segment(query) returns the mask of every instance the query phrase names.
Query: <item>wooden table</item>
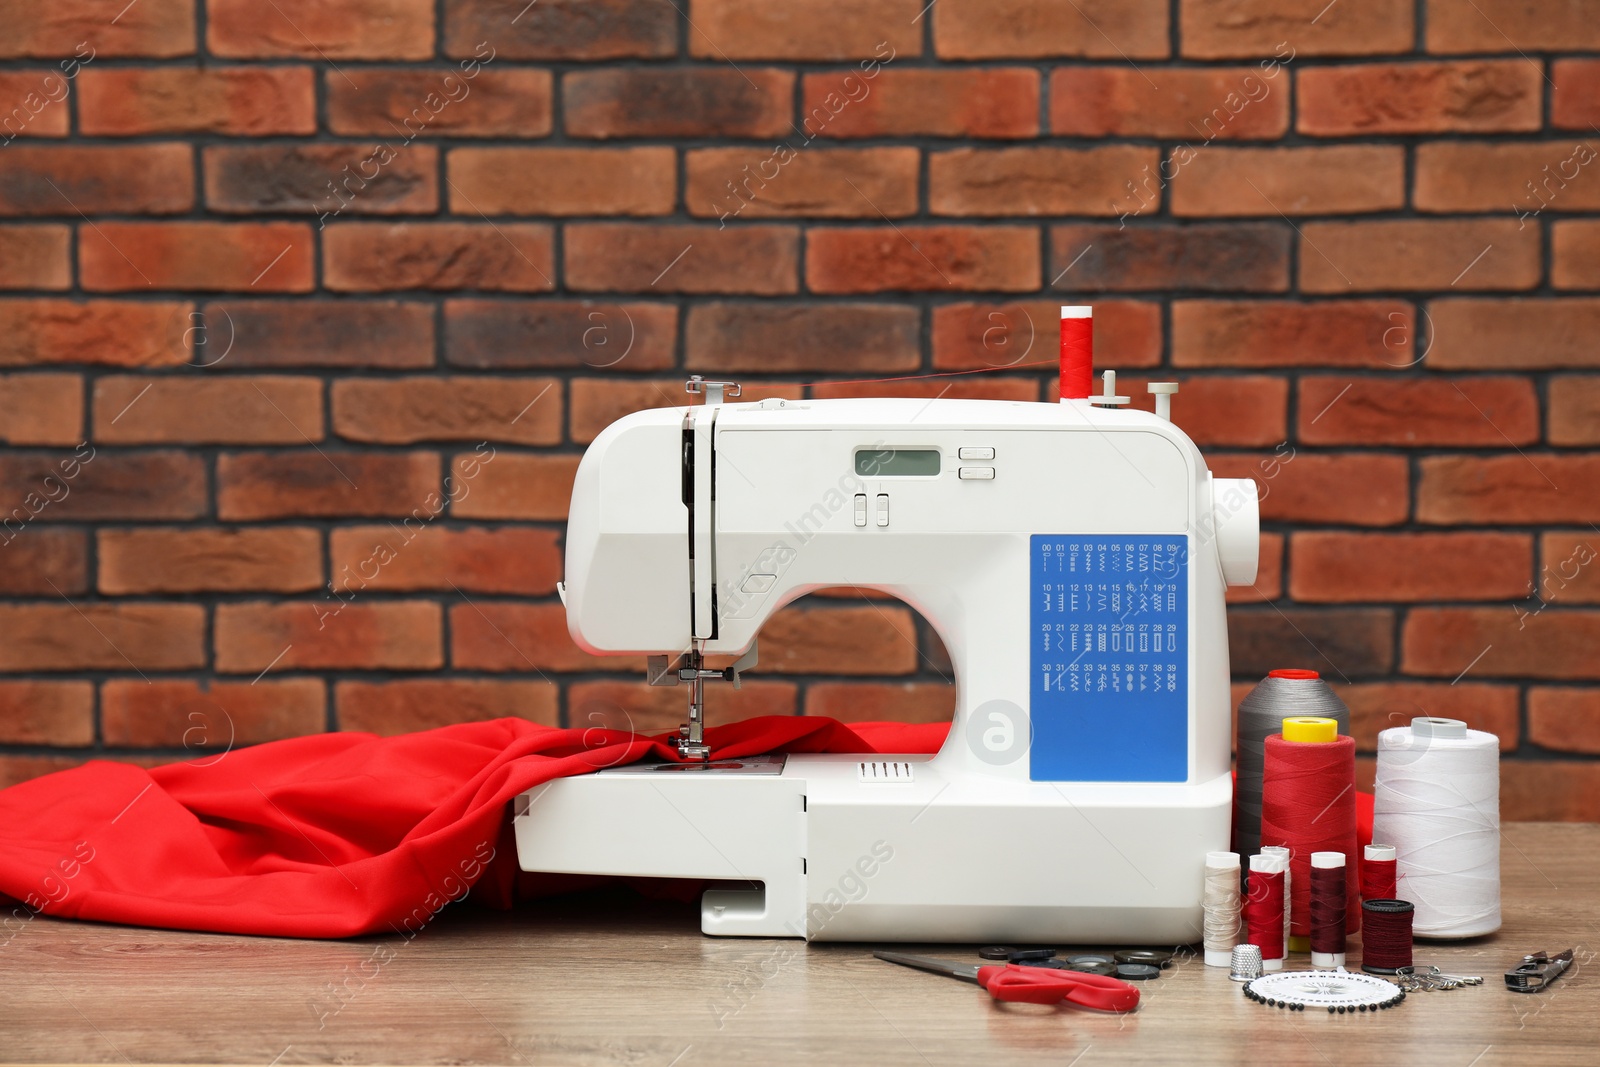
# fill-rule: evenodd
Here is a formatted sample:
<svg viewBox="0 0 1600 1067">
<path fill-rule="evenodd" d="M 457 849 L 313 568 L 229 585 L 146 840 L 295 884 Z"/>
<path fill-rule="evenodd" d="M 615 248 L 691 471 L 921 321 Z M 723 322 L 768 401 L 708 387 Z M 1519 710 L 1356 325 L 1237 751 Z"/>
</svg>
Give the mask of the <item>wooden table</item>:
<svg viewBox="0 0 1600 1067">
<path fill-rule="evenodd" d="M 1600 919 L 1600 825 L 1522 824 L 1506 828 L 1503 853 L 1505 925 L 1498 935 L 1465 943 L 1418 947 L 1417 958 L 1451 972 L 1484 975 L 1484 986 L 1414 995 L 1395 1010 L 1351 1017 L 1274 1010 L 1246 1001 L 1224 971 L 1189 962 L 1148 984 L 1140 1010 L 1124 1017 L 1023 1005 L 1000 1006 L 971 985 L 875 961 L 864 946 L 706 938 L 699 935 L 697 906 L 640 902 L 633 896 L 566 898 L 503 914 L 450 908 L 411 942 L 390 935 L 340 943 L 180 933 L 33 919 L 0 952 L 0 1060 L 63 1063 L 621 1063 L 664 1067 L 801 1062 L 900 1065 L 997 1063 L 1084 1064 L 1363 1064 L 1548 1067 L 1600 1064 L 1600 962 L 1575 967 L 1544 993 L 1523 996 L 1504 989 L 1501 973 L 1526 952 L 1577 947 L 1580 961 L 1593 958 Z M 936 952 L 975 960 L 970 946 Z"/>
</svg>

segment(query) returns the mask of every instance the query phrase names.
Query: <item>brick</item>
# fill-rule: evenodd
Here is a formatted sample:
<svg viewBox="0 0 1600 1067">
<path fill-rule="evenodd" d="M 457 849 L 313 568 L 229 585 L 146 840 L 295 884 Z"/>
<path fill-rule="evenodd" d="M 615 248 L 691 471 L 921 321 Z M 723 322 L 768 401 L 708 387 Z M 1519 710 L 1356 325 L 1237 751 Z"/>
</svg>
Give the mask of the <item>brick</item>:
<svg viewBox="0 0 1600 1067">
<path fill-rule="evenodd" d="M 200 455 L 172 450 L 146 450 L 135 453 L 101 451 L 87 443 L 72 451 L 14 453 L 0 457 L 0 530 L 7 534 L 35 519 L 45 522 L 118 519 L 135 520 L 191 520 L 206 512 L 206 464 Z"/>
<path fill-rule="evenodd" d="M 818 683 L 809 686 L 806 692 L 804 714 L 832 718 L 849 723 L 887 721 L 913 723 L 949 722 L 953 717 L 955 706 L 955 690 L 953 685 L 936 682 L 856 683 Z"/>
<path fill-rule="evenodd" d="M 1552 257 L 1551 281 L 1554 287 L 1561 289 L 1600 289 L 1600 224 L 1595 220 L 1558 221 L 1551 227 Z"/>
<path fill-rule="evenodd" d="M 1286 4 L 1281 0 L 1183 0 L 1180 18 L 1183 56 L 1206 59 L 1273 57 L 1287 61 L 1297 56 L 1339 56 L 1409 52 L 1412 48 L 1414 36 L 1414 9 L 1382 0 L 1344 0 L 1318 13 L 1319 3 Z"/>
<path fill-rule="evenodd" d="M 472 59 L 471 64 L 434 69 L 398 68 L 367 68 L 362 71 L 355 85 L 331 71 L 325 73 L 329 131 L 340 135 L 412 138 L 421 137 L 544 137 L 552 130 L 553 75 L 549 71 L 533 69 L 491 69 Z"/>
<path fill-rule="evenodd" d="M 149 671 L 195 669 L 204 665 L 205 609 L 195 604 L 133 604 L 73 603 L 54 601 L 34 604 L 0 604 L 0 625 L 9 638 L 0 647 L 0 671 L 17 672 L 128 670 Z"/>
<path fill-rule="evenodd" d="M 563 571 L 558 531 L 551 529 L 509 527 L 454 529 L 412 521 L 399 525 L 361 526 L 336 529 L 330 535 L 329 559 L 334 588 L 341 596 L 358 593 L 430 590 L 479 592 L 543 596 L 553 594 Z"/>
<path fill-rule="evenodd" d="M 428 59 L 435 51 L 433 0 L 353 0 L 334 9 L 316 0 L 275 0 L 264 7 L 253 0 L 206 0 L 208 14 L 206 40 L 211 53 L 228 58 L 252 58 L 299 56 L 331 62 L 340 59 Z"/>
<path fill-rule="evenodd" d="M 1592 822 L 1600 806 L 1600 765 L 1590 761 L 1539 760 L 1535 761 L 1508 761 L 1501 773 L 1500 804 L 1502 818 L 1506 822 Z"/>
<path fill-rule="evenodd" d="M 565 608 L 559 603 L 536 603 L 470 600 L 450 606 L 451 662 L 454 669 L 527 673 L 591 671 L 608 671 L 635 674 L 644 668 L 643 657 L 593 656 L 577 648 L 568 633 Z"/>
<path fill-rule="evenodd" d="M 88 589 L 86 535 L 83 531 L 39 526 L 20 527 L 14 519 L 0 531 L 0 595 L 52 597 L 84 593 Z"/>
<path fill-rule="evenodd" d="M 713 302 L 690 307 L 685 336 L 687 369 L 696 370 L 775 372 L 782 373 L 912 371 L 920 365 L 919 316 L 913 307 L 885 304 L 838 304 L 784 305 Z"/>
<path fill-rule="evenodd" d="M 60 69 L 44 68 L 0 72 L 0 145 L 9 145 L 16 137 L 62 137 L 67 136 L 69 112 L 65 101 L 70 85 Z"/>
<path fill-rule="evenodd" d="M 1039 286 L 1040 269 L 1038 231 L 1028 226 L 902 226 L 885 228 L 813 229 L 808 233 L 806 272 L 808 288 L 818 293 L 965 290 L 1030 291 Z"/>
<path fill-rule="evenodd" d="M 266 591 L 288 593 L 305 592 L 322 588 L 321 534 L 313 528 L 276 526 L 261 528 L 162 528 L 102 529 L 97 532 L 99 592 L 109 595 Z"/>
<path fill-rule="evenodd" d="M 1540 127 L 1543 83 L 1541 67 L 1521 59 L 1370 64 L 1308 68 L 1298 73 L 1299 100 L 1297 126 L 1299 132 L 1314 136 L 1531 131 Z"/>
<path fill-rule="evenodd" d="M 641 733 L 675 732 L 686 716 L 682 693 L 675 687 L 648 687 L 631 680 L 572 683 L 567 689 L 568 719 L 571 728 L 584 730 L 592 740 L 598 737 L 588 731 L 618 730 Z M 706 718 L 710 723 L 726 723 L 761 715 L 795 715 L 797 686 L 789 682 L 757 680 L 745 675 L 738 691 L 727 685 L 705 687 Z"/>
<path fill-rule="evenodd" d="M 1274 223 L 1202 224 L 1180 226 L 1162 225 L 1113 226 L 1092 224 L 1055 226 L 1051 230 L 1051 288 L 1063 290 L 1114 290 L 1174 289 L 1284 291 L 1288 288 L 1288 262 L 1291 231 Z"/>
<path fill-rule="evenodd" d="M 1071 5 L 1042 4 L 1024 0 L 942 0 L 931 11 L 937 56 L 947 59 L 1094 57 L 1112 59 L 1164 58 L 1170 53 L 1168 4 L 1157 0 L 1079 0 Z"/>
<path fill-rule="evenodd" d="M 217 604 L 214 627 L 215 667 L 221 673 L 250 673 L 304 669 L 436 670 L 443 665 L 440 605 L 421 601 L 353 602 L 328 594 L 316 602 L 265 603 L 257 602 Z"/>
<path fill-rule="evenodd" d="M 78 374 L 13 374 L 0 376 L 0 441 L 13 446 L 38 445 L 71 446 L 84 440 L 82 407 L 83 385 Z"/>
<path fill-rule="evenodd" d="M 1600 209 L 1600 189 L 1594 181 L 1580 181 L 1583 166 L 1595 161 L 1600 140 L 1569 139 L 1558 141 L 1492 143 L 1448 141 L 1417 146 L 1414 200 L 1417 210 L 1432 212 L 1515 212 L 1521 230 L 1546 208 L 1556 212 Z"/>
<path fill-rule="evenodd" d="M 554 289 L 553 230 L 547 225 L 528 223 L 483 224 L 444 222 L 419 223 L 349 223 L 330 226 L 323 234 L 324 286 L 335 291 L 365 292 L 399 289 L 449 290 L 460 289 L 524 292 Z"/>
<path fill-rule="evenodd" d="M 231 368 L 345 367 L 404 368 L 428 367 L 434 363 L 434 311 L 430 305 L 389 300 L 354 301 L 350 300 L 234 301 L 207 303 L 195 323 L 205 340 L 206 349 L 222 355 L 202 354 L 193 361 L 207 367 L 225 360 Z"/>
<path fill-rule="evenodd" d="M 1029 68 L 912 69 L 882 69 L 871 79 L 852 72 L 807 73 L 802 77 L 801 132 L 807 139 L 922 136 L 1005 139 L 1032 137 L 1039 132 L 1040 74 Z"/>
<path fill-rule="evenodd" d="M 529 8 L 517 0 L 454 0 L 445 7 L 443 28 L 445 54 L 454 57 L 492 54 L 508 59 L 537 60 L 597 60 L 627 58 L 667 58 L 677 54 L 679 12 L 657 0 L 546 0 Z M 487 43 L 491 53 L 481 51 Z"/>
<path fill-rule="evenodd" d="M 1175 366 L 1222 366 L 1263 367 L 1311 365 L 1377 368 L 1409 366 L 1413 361 L 1414 309 L 1410 303 L 1386 300 L 1297 303 L 1265 301 L 1175 300 L 1172 306 L 1172 361 Z"/>
<path fill-rule="evenodd" d="M 1573 445 L 1600 444 L 1600 380 L 1585 376 L 1562 376 L 1552 379 L 1549 392 L 1548 427 L 1549 442 L 1554 445 Z"/>
<path fill-rule="evenodd" d="M 1600 349 L 1593 340 L 1600 328 L 1600 298 L 1566 298 L 1562 299 L 1453 299 L 1430 302 L 1429 309 L 1433 339 L 1426 358 L 1433 369 L 1506 369 L 1520 372 L 1550 368 L 1600 368 Z"/>
<path fill-rule="evenodd" d="M 1518 606 L 1508 604 L 1477 608 L 1415 608 L 1409 612 L 1402 634 L 1402 668 L 1406 673 L 1457 679 L 1464 674 L 1474 680 L 1493 678 L 1585 679 L 1600 676 L 1600 668 L 1592 652 L 1600 638 L 1600 612 L 1554 609 L 1526 615 Z"/>
<path fill-rule="evenodd" d="M 458 455 L 452 462 L 452 475 L 457 485 L 468 484 L 470 489 L 451 503 L 450 513 L 454 518 L 500 519 L 565 520 L 579 457 L 574 454 L 508 454 L 496 455 L 491 463 L 478 463 L 471 454 Z"/>
<path fill-rule="evenodd" d="M 1276 601 L 1283 596 L 1283 579 L 1284 535 L 1264 531 L 1260 536 L 1257 577 L 1251 586 L 1230 587 L 1226 590 L 1225 599 L 1228 604 L 1244 604 Z"/>
<path fill-rule="evenodd" d="M 793 216 L 826 217 L 903 217 L 917 213 L 920 152 L 911 147 L 851 148 L 815 148 L 799 152 L 763 146 L 755 148 L 713 148 L 687 151 L 685 203 L 690 215 L 716 217 L 721 224 L 731 220 Z"/>
<path fill-rule="evenodd" d="M 684 391 L 683 379 L 608 379 L 574 378 L 571 382 L 570 439 L 578 443 L 588 443 L 610 424 L 623 416 L 640 410 L 684 406 L 689 400 Z M 768 382 L 745 383 L 740 402 L 750 402 L 772 397 L 799 400 L 803 392 L 799 385 Z M 570 482 L 563 490 L 570 490 Z"/>
<path fill-rule="evenodd" d="M 1057 135 L 1084 137 L 1133 137 L 1209 141 L 1274 139 L 1283 135 L 1289 123 L 1289 81 L 1267 76 L 1258 67 L 1163 69 L 1157 74 L 1159 85 L 1139 69 L 1122 65 L 1061 67 L 1052 72 L 1050 86 L 1050 129 Z"/>
<path fill-rule="evenodd" d="M 310 67 L 167 67 L 143 68 L 87 68 L 76 81 L 80 131 L 90 136 L 126 136 L 168 133 L 213 133 L 237 136 L 300 135 L 316 133 L 314 78 Z"/>
<path fill-rule="evenodd" d="M 887 62 L 900 57 L 915 57 L 922 53 L 921 1 L 917 0 L 801 0 L 781 5 L 751 3 L 746 0 L 697 0 L 688 32 L 689 52 L 694 57 L 713 60 L 762 59 L 820 61 L 874 58 Z"/>
<path fill-rule="evenodd" d="M 1404 456 L 1372 453 L 1330 454 L 1305 453 L 1286 443 L 1276 447 L 1270 455 L 1216 453 L 1208 456 L 1209 467 L 1217 477 L 1251 478 L 1258 483 L 1262 520 L 1364 526 L 1391 526 L 1405 521 L 1409 512 L 1409 476 L 1407 460 Z"/>
<path fill-rule="evenodd" d="M 1298 441 L 1311 445 L 1489 446 L 1527 445 L 1539 439 L 1539 405 L 1532 381 L 1514 377 L 1423 378 L 1381 379 L 1338 376 L 1309 376 L 1300 378 Z"/>
<path fill-rule="evenodd" d="M 906 382 L 816 382 L 811 385 L 812 396 L 822 399 L 835 398 L 872 398 L 891 397 L 925 399 L 979 399 L 1037 403 L 1040 399 L 1040 382 L 1036 379 L 989 376 L 979 380 L 960 380 L 934 379 Z M 833 596 L 875 599 L 874 591 L 842 586 Z"/>
<path fill-rule="evenodd" d="M 1550 75 L 1552 83 L 1550 123 L 1553 128 L 1588 130 L 1600 123 L 1600 59 L 1557 59 L 1550 66 Z"/>
<path fill-rule="evenodd" d="M 35 778 L 81 766 L 86 760 L 81 757 L 2 756 L 0 760 L 0 788 L 6 788 Z"/>
<path fill-rule="evenodd" d="M 1335 692 L 1350 708 L 1350 729 L 1360 751 L 1376 752 L 1378 733 L 1385 729 L 1409 726 L 1413 717 L 1424 716 L 1454 718 L 1466 721 L 1470 728 L 1497 734 L 1502 752 L 1516 749 L 1519 732 L 1519 695 L 1517 686 L 1464 682 L 1454 685 L 1436 682 L 1377 682 L 1335 686 Z"/>
<path fill-rule="evenodd" d="M 1308 222 L 1301 228 L 1300 287 L 1303 292 L 1343 293 L 1355 291 L 1451 289 L 1529 289 L 1538 284 L 1541 274 L 1539 232 L 1534 228 L 1519 230 L 1517 221 L 1493 219 L 1444 219 L 1346 222 Z"/>
<path fill-rule="evenodd" d="M 1431 53 L 1450 53 L 1515 50 L 1528 51 L 1578 51 L 1600 48 L 1600 27 L 1596 26 L 1594 6 L 1585 0 L 1563 3 L 1533 5 L 1515 0 L 1477 0 L 1466 6 L 1441 0 L 1426 0 L 1426 46 Z"/>
<path fill-rule="evenodd" d="M 929 154 L 929 207 L 931 214 L 959 216 L 1079 215 L 1102 216 L 1117 214 L 1126 183 L 1158 163 L 1158 152 L 1149 148 L 1119 145 L 1085 149 L 1047 147 L 963 148 Z"/>
<path fill-rule="evenodd" d="M 614 291 L 675 293 L 743 293 L 757 295 L 777 295 L 797 292 L 798 232 L 790 226 L 758 225 L 721 228 L 704 225 L 647 225 L 631 223 L 583 223 L 567 225 L 565 235 L 567 288 L 580 291 Z"/>
<path fill-rule="evenodd" d="M 342 682 L 334 689 L 340 728 L 389 736 L 456 724 L 511 716 L 553 727 L 559 724 L 559 692 L 553 683 L 465 679 L 442 680 L 410 680 L 380 683 Z"/>
<path fill-rule="evenodd" d="M 108 16 L 107 5 L 94 0 L 54 0 L 45 11 L 26 0 L 0 0 L 0 23 L 8 27 L 0 45 L 0 59 L 24 56 L 54 59 L 69 55 L 81 59 L 133 56 L 165 58 L 194 54 L 196 43 L 195 4 L 188 0 L 144 0 L 114 19 Z"/>
<path fill-rule="evenodd" d="M 1529 740 L 1542 747 L 1554 751 L 1592 755 L 1600 754 L 1600 688 L 1565 688 L 1534 686 L 1528 690 L 1528 708 Z"/>
<path fill-rule="evenodd" d="M 84 747 L 94 742 L 92 685 L 88 682 L 14 681 L 0 684 L 0 741 L 6 744 Z"/>
<path fill-rule="evenodd" d="M 61 224 L 0 227 L 0 289 L 65 290 L 71 287 L 70 243 L 72 231 Z"/>
<path fill-rule="evenodd" d="M 322 383 L 316 378 L 275 376 L 217 378 L 122 376 L 97 378 L 92 399 L 95 440 L 113 444 L 299 444 L 323 439 Z"/>
<path fill-rule="evenodd" d="M 561 437 L 562 397 L 560 382 L 556 379 L 524 377 L 413 377 L 396 379 L 350 379 L 334 382 L 331 392 L 333 430 L 344 439 L 370 443 L 407 444 L 423 441 L 508 441 L 533 445 L 558 443 Z"/>
<path fill-rule="evenodd" d="M 1538 597 L 1546 603 L 1560 602 L 1564 604 L 1600 603 L 1600 566 L 1596 562 L 1600 557 L 1600 536 L 1593 530 L 1582 532 L 1543 532 L 1540 536 L 1540 558 L 1542 562 L 1538 578 Z"/>
<path fill-rule="evenodd" d="M 253 452 L 224 454 L 217 459 L 217 517 L 225 522 L 286 518 L 392 517 L 436 514 L 445 504 L 440 492 L 440 463 L 437 454 L 422 452 L 394 454 L 324 452 Z"/>
<path fill-rule="evenodd" d="M 1413 602 L 1505 599 L 1526 593 L 1533 570 L 1532 541 L 1528 535 L 1487 533 L 1350 533 L 1331 531 L 1296 532 L 1291 539 L 1290 595 L 1297 601 L 1332 603 L 1365 602 Z"/>
<path fill-rule="evenodd" d="M 1025 301 L 1012 303 L 966 302 L 936 306 L 932 318 L 933 365 L 939 369 L 973 369 L 981 367 L 1015 367 L 1038 362 L 1055 363 L 1059 336 L 1059 301 Z M 1111 300 L 1095 302 L 1095 348 L 1101 364 L 1119 369 L 1153 366 L 1161 362 L 1162 342 L 1161 310 L 1158 304 L 1135 301 Z"/>
<path fill-rule="evenodd" d="M 299 223 L 134 222 L 103 222 L 79 231 L 79 271 L 85 290 L 126 291 L 157 289 L 216 291 L 305 292 L 313 287 L 313 243 L 310 228 Z"/>
<path fill-rule="evenodd" d="M 764 641 L 760 669 L 783 674 L 890 675 L 913 673 L 919 665 L 915 631 L 910 610 L 899 606 L 820 606 L 789 609 L 776 613 L 762 629 Z"/>
<path fill-rule="evenodd" d="M 180 747 L 194 751 L 190 760 L 200 766 L 215 765 L 234 747 L 323 732 L 326 719 L 324 682 L 310 678 L 264 679 L 254 683 L 213 682 L 203 689 L 200 682 L 185 680 L 145 681 L 117 679 L 104 682 L 101 693 L 103 728 L 106 746 L 114 748 Z"/>
<path fill-rule="evenodd" d="M 1228 611 L 1230 662 L 1236 676 L 1263 676 L 1272 670 L 1291 665 L 1320 671 L 1330 682 L 1386 675 L 1392 671 L 1395 623 L 1394 611 L 1379 608 L 1281 609 L 1270 607 L 1232 607 Z"/>
<path fill-rule="evenodd" d="M 439 205 L 437 149 L 418 145 L 387 153 L 369 144 L 268 144 L 214 146 L 203 149 L 207 207 L 218 213 L 318 214 L 319 229 L 340 214 L 435 213 Z"/>
<path fill-rule="evenodd" d="M 790 120 L 794 75 L 783 71 L 750 67 L 740 70 L 711 67 L 657 68 L 638 67 L 576 71 L 563 76 L 564 126 L 569 137 L 592 139 L 637 137 L 660 138 L 731 138 L 762 139 L 784 137 L 791 132 Z"/>
<path fill-rule="evenodd" d="M 447 300 L 444 311 L 445 359 L 453 365 L 487 369 L 518 368 L 616 368 L 620 371 L 657 370 L 673 366 L 679 313 L 674 305 L 634 302 L 487 300 Z"/>
<path fill-rule="evenodd" d="M 461 148 L 450 153 L 450 209 L 458 214 L 558 216 L 579 215 L 665 215 L 674 210 L 677 179 L 675 150 L 666 147 L 598 148 L 519 147 Z"/>
<path fill-rule="evenodd" d="M 195 206 L 192 151 L 187 144 L 156 144 L 114 146 L 54 145 L 8 145 L 0 157 L 0 216 L 50 215 L 63 216 L 110 214 L 164 215 L 188 212 Z"/>
<path fill-rule="evenodd" d="M 1498 524 L 1585 523 L 1600 521 L 1600 497 L 1592 489 L 1600 483 L 1600 455 L 1532 453 L 1486 457 L 1468 456 L 1434 456 L 1421 459 L 1417 503 L 1417 521 L 1438 525 Z"/>
<path fill-rule="evenodd" d="M 1281 214 L 1287 216 L 1347 214 L 1394 210 L 1405 206 L 1405 153 L 1399 145 L 1341 145 L 1287 148 L 1206 147 L 1180 166 L 1184 151 L 1181 147 L 1169 157 L 1166 168 L 1174 173 L 1169 194 L 1172 214 L 1180 216 L 1241 216 Z"/>
</svg>

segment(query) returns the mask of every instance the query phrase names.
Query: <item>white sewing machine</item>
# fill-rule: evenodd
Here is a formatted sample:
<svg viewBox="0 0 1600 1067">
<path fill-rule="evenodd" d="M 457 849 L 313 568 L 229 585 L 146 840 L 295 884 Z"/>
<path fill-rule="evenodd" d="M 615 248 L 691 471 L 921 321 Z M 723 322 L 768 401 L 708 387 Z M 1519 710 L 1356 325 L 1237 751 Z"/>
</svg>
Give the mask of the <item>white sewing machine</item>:
<svg viewBox="0 0 1600 1067">
<path fill-rule="evenodd" d="M 1228 848 L 1230 829 L 1230 699 L 1224 585 L 1254 582 L 1259 547 L 1255 483 L 1213 478 L 1191 440 L 1163 416 L 1119 408 L 1109 373 L 1105 396 L 1056 404 L 968 400 L 858 399 L 722 403 L 724 383 L 703 383 L 704 405 L 632 413 L 597 436 L 578 467 L 567 532 L 564 596 L 572 637 L 591 653 L 649 654 L 652 683 L 687 683 L 690 709 L 678 745 L 689 763 L 633 765 L 551 782 L 518 798 L 515 826 L 520 866 L 530 871 L 701 878 L 737 883 L 703 894 L 705 934 L 887 941 L 1170 944 L 1199 941 L 1204 853 Z M 707 678 L 732 680 L 754 661 L 757 633 L 777 609 L 818 588 L 843 585 L 884 589 L 922 612 L 946 644 L 956 673 L 956 711 L 948 739 L 936 756 L 804 755 L 704 764 L 701 695 Z M 703 656 L 743 656 L 727 671 L 706 668 Z"/>
</svg>

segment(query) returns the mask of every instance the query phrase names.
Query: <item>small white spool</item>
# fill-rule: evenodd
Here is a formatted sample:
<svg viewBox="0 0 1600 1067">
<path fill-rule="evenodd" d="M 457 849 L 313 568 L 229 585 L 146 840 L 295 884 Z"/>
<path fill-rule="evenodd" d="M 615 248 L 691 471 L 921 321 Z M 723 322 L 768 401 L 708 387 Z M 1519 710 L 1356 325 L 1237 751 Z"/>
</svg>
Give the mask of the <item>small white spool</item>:
<svg viewBox="0 0 1600 1067">
<path fill-rule="evenodd" d="M 1284 907 L 1287 916 L 1289 908 L 1288 885 L 1288 849 L 1280 846 L 1274 846 L 1275 851 L 1264 850 L 1261 854 L 1250 856 L 1250 872 L 1266 874 L 1279 873 L 1283 875 Z M 1267 957 L 1263 949 L 1263 971 L 1281 970 L 1285 964 L 1283 956 Z M 1282 952 L 1287 953 L 1287 931 L 1286 929 Z"/>
<path fill-rule="evenodd" d="M 1203 940 L 1205 965 L 1215 967 L 1232 967 L 1232 949 L 1239 943 L 1241 930 L 1240 857 L 1236 852 L 1207 852 L 1203 888 Z"/>
<path fill-rule="evenodd" d="M 1413 932 L 1416 936 L 1448 939 L 1481 936 L 1501 928 L 1499 853 L 1499 740 L 1494 734 L 1469 729 L 1458 720 L 1418 717 L 1410 725 L 1380 732 L 1375 782 L 1374 837 L 1394 844 L 1397 855 L 1397 896 L 1414 904 Z"/>
<path fill-rule="evenodd" d="M 1335 851 L 1321 851 L 1311 853 L 1311 867 L 1315 869 L 1336 869 L 1343 871 L 1346 866 L 1346 858 L 1344 853 Z M 1313 950 L 1311 954 L 1312 964 L 1314 968 L 1343 968 L 1346 961 L 1346 953 L 1324 953 Z"/>
</svg>

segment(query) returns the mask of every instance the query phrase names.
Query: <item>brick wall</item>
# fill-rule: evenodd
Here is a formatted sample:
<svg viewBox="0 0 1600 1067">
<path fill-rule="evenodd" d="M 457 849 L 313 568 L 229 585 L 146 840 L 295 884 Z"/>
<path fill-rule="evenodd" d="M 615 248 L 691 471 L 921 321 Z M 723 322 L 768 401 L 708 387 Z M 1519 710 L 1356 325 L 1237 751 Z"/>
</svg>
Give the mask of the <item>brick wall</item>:
<svg viewBox="0 0 1600 1067">
<path fill-rule="evenodd" d="M 741 378 L 749 396 L 908 394 L 1048 399 L 1056 304 L 1095 302 L 1101 355 L 1141 397 L 1148 379 L 1181 379 L 1175 414 L 1223 474 L 1256 477 L 1265 493 L 1262 575 L 1232 607 L 1233 664 L 1241 688 L 1277 665 L 1322 669 L 1354 707 L 1361 742 L 1418 712 L 1460 716 L 1503 737 L 1508 817 L 1600 816 L 1600 348 L 1600 2 L 1493 0 L 936 0 L 440 0 L 138 0 L 0 1 L 0 513 L 8 515 L 0 548 L 0 771 L 11 781 L 101 755 L 158 763 L 211 747 L 339 728 L 392 732 L 505 713 L 552 723 L 669 727 L 683 694 L 643 688 L 635 664 L 591 658 L 571 647 L 554 593 L 569 480 L 585 443 L 622 412 L 679 401 L 687 373 Z M 894 602 L 838 595 L 785 611 L 766 632 L 762 675 L 737 696 L 713 694 L 712 716 L 795 712 L 924 720 L 949 714 L 948 666 L 927 625 Z M 983 368 L 995 373 L 873 386 L 852 379 Z"/>
</svg>

